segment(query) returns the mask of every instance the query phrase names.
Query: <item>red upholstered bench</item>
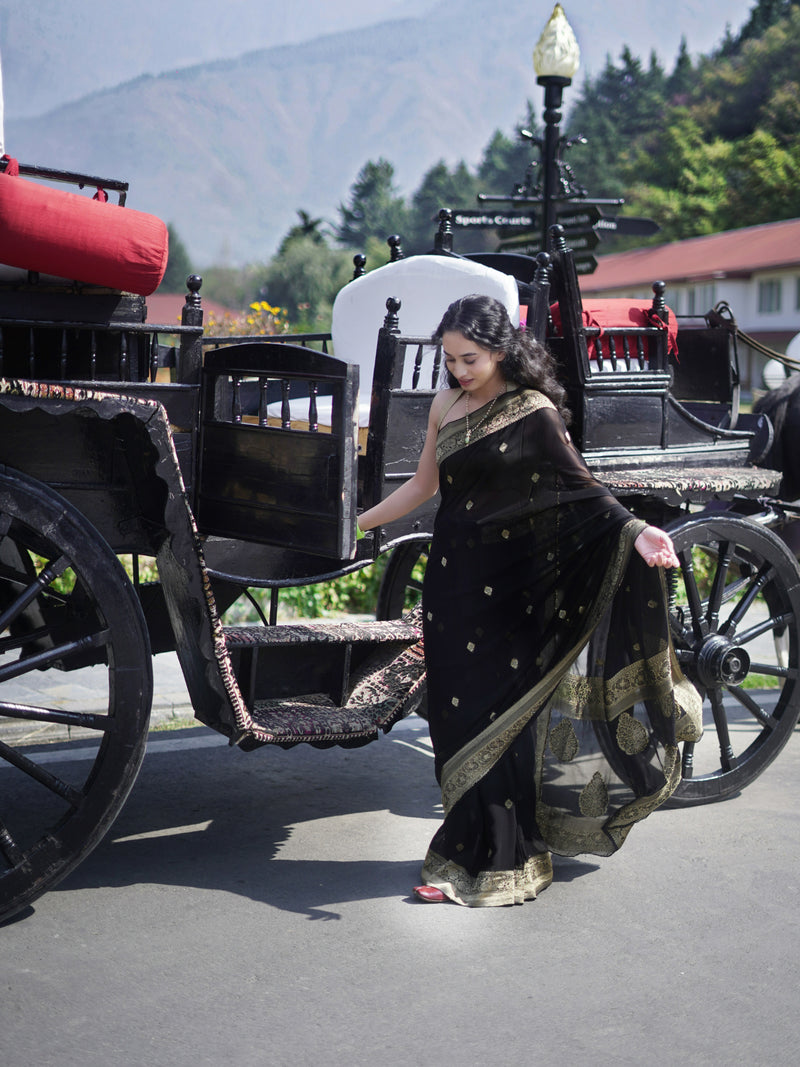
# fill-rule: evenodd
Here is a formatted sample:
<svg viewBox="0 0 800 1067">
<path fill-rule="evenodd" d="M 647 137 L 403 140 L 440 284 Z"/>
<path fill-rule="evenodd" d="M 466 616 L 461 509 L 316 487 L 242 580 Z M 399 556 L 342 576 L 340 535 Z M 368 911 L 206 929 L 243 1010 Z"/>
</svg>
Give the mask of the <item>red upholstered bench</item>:
<svg viewBox="0 0 800 1067">
<path fill-rule="evenodd" d="M 631 356 L 636 356 L 636 345 L 637 332 L 645 328 L 655 328 L 667 331 L 667 354 L 678 356 L 677 340 L 678 324 L 674 312 L 668 308 L 669 315 L 667 324 L 653 311 L 652 301 L 619 298 L 590 300 L 583 300 L 582 315 L 582 327 L 589 332 L 587 346 L 590 358 L 597 359 L 599 353 L 601 360 L 607 360 L 612 356 L 610 339 L 614 338 L 614 354 L 616 358 L 623 358 L 624 339 L 627 333 Z M 560 306 L 555 302 L 550 309 L 555 335 L 562 336 Z M 646 362 L 649 358 L 649 337 L 640 335 L 642 344 L 642 357 Z"/>
<path fill-rule="evenodd" d="M 151 294 L 162 281 L 168 258 L 167 225 L 155 216 L 107 202 L 104 193 L 93 198 L 48 187 L 20 176 L 16 160 L 3 157 L 7 163 L 5 172 L 0 173 L 0 264 L 145 296 Z"/>
</svg>

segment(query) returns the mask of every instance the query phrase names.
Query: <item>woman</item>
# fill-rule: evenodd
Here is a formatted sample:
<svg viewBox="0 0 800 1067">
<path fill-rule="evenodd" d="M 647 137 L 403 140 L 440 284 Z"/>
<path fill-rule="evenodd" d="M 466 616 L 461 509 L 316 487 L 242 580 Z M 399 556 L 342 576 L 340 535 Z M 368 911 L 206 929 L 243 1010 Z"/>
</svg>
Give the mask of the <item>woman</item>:
<svg viewBox="0 0 800 1067">
<path fill-rule="evenodd" d="M 679 671 L 670 643 L 662 577 L 657 568 L 679 564 L 669 535 L 633 517 L 589 472 L 566 430 L 565 396 L 548 351 L 512 325 L 502 304 L 486 296 L 467 296 L 449 306 L 435 335 L 442 345 L 449 386 L 432 403 L 425 445 L 414 477 L 358 519 L 363 531 L 403 516 L 440 489 L 441 497 L 423 588 L 423 622 L 430 729 L 446 818 L 430 844 L 416 896 L 431 903 L 451 900 L 471 907 L 523 903 L 552 882 L 551 853 L 609 855 L 621 846 L 631 826 L 668 797 L 680 779 L 677 743 L 700 736 L 700 699 Z"/>
</svg>

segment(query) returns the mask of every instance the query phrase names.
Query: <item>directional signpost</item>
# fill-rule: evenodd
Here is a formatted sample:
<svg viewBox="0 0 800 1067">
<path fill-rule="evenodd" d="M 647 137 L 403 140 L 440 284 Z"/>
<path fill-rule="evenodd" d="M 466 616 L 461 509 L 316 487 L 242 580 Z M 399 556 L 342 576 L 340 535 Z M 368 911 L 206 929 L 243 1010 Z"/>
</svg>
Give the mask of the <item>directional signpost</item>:
<svg viewBox="0 0 800 1067">
<path fill-rule="evenodd" d="M 595 227 L 602 217 L 600 205 L 587 200 L 583 202 L 556 206 L 556 222 L 564 228 L 566 244 L 572 249 L 576 271 L 579 275 L 592 274 L 597 266 L 597 260 L 592 253 L 601 240 L 601 236 Z"/>
<path fill-rule="evenodd" d="M 527 232 L 537 225 L 536 215 L 531 212 L 506 212 L 498 211 L 474 212 L 465 211 L 454 211 L 452 223 L 456 227 L 496 229 L 516 233 L 523 231 Z"/>
<path fill-rule="evenodd" d="M 602 239 L 598 224 L 603 218 L 599 205 L 595 202 L 583 200 L 559 204 L 556 209 L 556 221 L 564 227 L 567 244 L 573 250 L 576 269 L 580 275 L 591 273 L 596 269 L 597 261 L 593 253 Z M 524 232 L 514 231 L 507 227 L 498 228 L 498 235 L 501 240 L 499 250 L 511 250 L 534 256 L 541 250 L 541 239 L 538 235 L 540 221 L 537 217 L 532 226 Z"/>
<path fill-rule="evenodd" d="M 579 274 L 590 274 L 597 268 L 597 259 L 593 253 L 605 235 L 636 236 L 649 236 L 658 232 L 660 228 L 654 220 L 642 217 L 609 215 L 602 214 L 601 207 L 621 205 L 620 200 L 602 200 L 574 199 L 556 204 L 556 217 L 558 224 L 564 227 L 567 245 L 573 250 L 576 269 Z M 532 206 L 529 211 L 457 211 L 453 213 L 453 226 L 463 228 L 496 229 L 500 242 L 498 250 L 533 256 L 541 252 L 541 205 L 535 198 L 509 197 L 509 201 L 527 200 Z M 483 202 L 504 199 L 504 197 L 478 197 Z"/>
<path fill-rule="evenodd" d="M 602 216 L 594 226 L 599 231 L 629 236 L 652 236 L 660 230 L 659 224 L 653 220 L 648 218 L 631 216 L 622 216 L 610 217 Z"/>
</svg>

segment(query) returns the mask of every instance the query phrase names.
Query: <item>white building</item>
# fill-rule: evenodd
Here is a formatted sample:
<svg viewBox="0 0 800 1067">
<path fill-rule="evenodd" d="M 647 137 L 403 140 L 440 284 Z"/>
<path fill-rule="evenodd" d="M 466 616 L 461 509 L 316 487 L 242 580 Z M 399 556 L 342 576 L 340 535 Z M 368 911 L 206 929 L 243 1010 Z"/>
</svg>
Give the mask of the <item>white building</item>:
<svg viewBox="0 0 800 1067">
<path fill-rule="evenodd" d="M 777 352 L 784 353 L 790 340 L 800 332 L 800 219 L 793 219 L 599 257 L 596 272 L 581 279 L 581 292 L 597 296 L 647 298 L 652 296 L 652 281 L 665 281 L 667 304 L 678 317 L 702 315 L 721 302 L 727 302 L 740 329 Z M 740 346 L 739 354 L 742 383 L 745 388 L 762 388 L 761 373 L 765 360 L 748 347 Z"/>
</svg>

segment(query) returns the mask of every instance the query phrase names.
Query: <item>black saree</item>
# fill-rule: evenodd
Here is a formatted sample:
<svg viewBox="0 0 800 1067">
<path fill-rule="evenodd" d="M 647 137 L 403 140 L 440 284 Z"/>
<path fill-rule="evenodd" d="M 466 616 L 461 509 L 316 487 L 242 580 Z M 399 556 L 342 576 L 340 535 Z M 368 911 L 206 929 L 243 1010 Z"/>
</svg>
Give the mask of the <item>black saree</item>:
<svg viewBox="0 0 800 1067">
<path fill-rule="evenodd" d="M 443 426 L 437 442 L 441 497 L 423 589 L 423 617 L 430 729 L 445 815 L 424 862 L 422 879 L 459 903 L 475 906 L 511 904 L 532 898 L 553 879 L 550 853 L 609 855 L 621 846 L 631 827 L 666 799 L 680 780 L 677 742 L 700 738 L 700 700 L 680 672 L 670 643 L 663 577 L 659 568 L 649 568 L 632 548 L 644 525 L 592 478 L 551 402 L 534 390 L 518 389 L 501 396 L 468 440 L 464 419 Z"/>
</svg>

